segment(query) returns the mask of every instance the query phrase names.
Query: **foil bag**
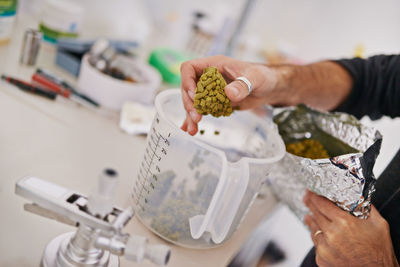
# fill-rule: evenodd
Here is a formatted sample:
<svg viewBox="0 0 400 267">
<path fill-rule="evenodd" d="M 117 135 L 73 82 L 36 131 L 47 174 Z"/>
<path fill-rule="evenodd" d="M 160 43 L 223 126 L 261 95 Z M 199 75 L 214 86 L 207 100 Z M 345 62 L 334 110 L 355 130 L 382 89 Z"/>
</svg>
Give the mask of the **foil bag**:
<svg viewBox="0 0 400 267">
<path fill-rule="evenodd" d="M 289 206 L 302 221 L 308 210 L 302 200 L 307 188 L 308 189 L 331 200 L 338 206 L 356 216 L 362 218 L 368 218 L 371 202 L 371 195 L 374 191 L 375 178 L 372 170 L 380 150 L 382 136 L 376 129 L 364 125 L 353 116 L 343 113 L 326 113 L 313 110 L 303 105 L 286 109 L 275 116 L 274 120 L 285 143 L 291 143 L 306 139 L 313 139 L 319 141 L 328 152 L 331 158 L 313 160 L 286 153 L 283 159 L 275 165 L 273 170 L 270 174 L 267 183 L 278 198 Z"/>
</svg>

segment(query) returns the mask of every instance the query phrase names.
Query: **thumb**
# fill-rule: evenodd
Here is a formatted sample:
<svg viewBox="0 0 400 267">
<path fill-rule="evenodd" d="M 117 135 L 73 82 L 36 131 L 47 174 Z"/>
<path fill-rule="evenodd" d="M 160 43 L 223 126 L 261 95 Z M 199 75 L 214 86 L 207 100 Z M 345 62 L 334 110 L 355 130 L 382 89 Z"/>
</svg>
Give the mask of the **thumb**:
<svg viewBox="0 0 400 267">
<path fill-rule="evenodd" d="M 253 91 L 252 89 L 251 95 L 256 94 L 260 89 L 270 74 L 268 67 L 261 65 L 252 65 L 245 69 L 242 73 L 242 75 L 238 75 L 232 78 L 235 79 L 242 76 L 248 79 L 251 84 Z M 233 102 L 239 102 L 246 98 L 250 94 L 249 89 L 245 82 L 239 80 L 235 80 L 228 84 L 225 88 L 225 92 L 229 99 Z"/>
<path fill-rule="evenodd" d="M 249 95 L 249 89 L 246 84 L 242 81 L 238 80 L 236 80 L 232 82 L 225 87 L 225 93 L 229 99 L 233 102 L 239 102 L 241 101 Z M 250 80 L 249 78 L 246 79 L 249 79 L 250 83 L 253 84 Z"/>
</svg>

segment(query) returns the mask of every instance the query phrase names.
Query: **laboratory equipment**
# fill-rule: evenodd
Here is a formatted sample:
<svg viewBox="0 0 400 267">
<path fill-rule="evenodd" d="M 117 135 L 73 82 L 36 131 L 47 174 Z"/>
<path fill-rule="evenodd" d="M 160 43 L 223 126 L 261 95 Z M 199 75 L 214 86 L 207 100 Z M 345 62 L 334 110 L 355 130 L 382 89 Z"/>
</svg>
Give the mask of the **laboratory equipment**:
<svg viewBox="0 0 400 267">
<path fill-rule="evenodd" d="M 205 115 L 199 124 L 199 132 L 194 137 L 179 129 L 186 115 L 182 102 L 180 90 L 167 90 L 158 95 L 155 102 L 156 112 L 150 132 L 147 138 L 145 152 L 133 188 L 133 204 L 140 220 L 155 233 L 171 242 L 187 247 L 198 248 L 206 248 L 218 246 L 230 238 L 240 224 L 258 193 L 262 184 L 266 179 L 273 164 L 284 156 L 285 150 L 284 144 L 278 133 L 277 128 L 272 121 L 272 115 L 261 117 L 250 111 L 235 112 L 229 117 L 217 118 Z"/>
<path fill-rule="evenodd" d="M 164 266 L 168 262 L 170 255 L 170 249 L 163 245 L 150 245 L 145 237 L 139 236 L 131 236 L 121 231 L 134 215 L 132 207 L 124 210 L 113 207 L 112 202 L 117 184 L 117 172 L 111 169 L 106 169 L 99 177 L 97 192 L 93 193 L 89 198 L 73 191 L 33 176 L 25 177 L 19 180 L 16 185 L 16 194 L 33 201 L 33 204 L 24 204 L 24 210 L 77 227 L 77 231 L 63 234 L 55 238 L 47 245 L 42 258 L 41 266 L 46 267 L 103 266 L 111 267 L 119 266 L 119 256 L 124 255 L 126 259 L 136 262 L 140 262 L 147 259 L 156 264 Z"/>
</svg>

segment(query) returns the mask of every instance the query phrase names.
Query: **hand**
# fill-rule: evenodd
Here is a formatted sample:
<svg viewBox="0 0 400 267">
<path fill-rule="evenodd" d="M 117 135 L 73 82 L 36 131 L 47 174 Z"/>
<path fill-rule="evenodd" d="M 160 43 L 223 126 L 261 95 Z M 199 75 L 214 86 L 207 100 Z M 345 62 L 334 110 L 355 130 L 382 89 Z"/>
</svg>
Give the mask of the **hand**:
<svg viewBox="0 0 400 267">
<path fill-rule="evenodd" d="M 224 56 L 214 56 L 188 61 L 183 63 L 181 67 L 182 85 L 181 83 L 183 101 L 186 112 L 186 118 L 181 128 L 193 136 L 198 131 L 197 124 L 201 119 L 201 115 L 197 113 L 193 106 L 193 102 L 197 81 L 203 72 L 203 69 L 210 66 L 215 66 L 225 79 L 227 83 L 225 90 L 226 95 L 231 101 L 233 106 L 238 106 L 243 109 L 255 108 L 267 102 L 271 103 L 274 102 L 274 98 L 271 94 L 277 83 L 277 73 L 272 69 L 264 65 L 244 62 Z M 253 90 L 249 96 L 247 87 L 242 81 L 235 81 L 236 77 L 245 76 L 252 84 Z"/>
<path fill-rule="evenodd" d="M 305 216 L 305 221 L 311 232 L 311 237 L 316 249 L 316 263 L 320 266 L 399 266 L 396 259 L 393 248 L 389 230 L 389 225 L 379 213 L 373 205 L 368 219 L 361 219 L 357 218 L 343 210 L 327 199 L 308 191 L 303 200 L 312 213 Z M 316 231 L 322 231 L 322 233 L 315 235 Z"/>
</svg>

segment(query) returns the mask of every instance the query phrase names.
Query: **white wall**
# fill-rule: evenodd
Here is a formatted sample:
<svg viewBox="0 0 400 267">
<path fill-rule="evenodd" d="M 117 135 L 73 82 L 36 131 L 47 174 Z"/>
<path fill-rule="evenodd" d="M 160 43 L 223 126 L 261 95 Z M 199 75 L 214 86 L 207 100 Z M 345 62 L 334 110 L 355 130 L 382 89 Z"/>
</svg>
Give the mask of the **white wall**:
<svg viewBox="0 0 400 267">
<path fill-rule="evenodd" d="M 343 57 L 353 56 L 355 46 L 361 43 L 365 46 L 367 55 L 379 53 L 400 53 L 400 0 L 337 0 L 333 1 L 323 0 L 307 0 L 302 1 L 294 0 L 257 0 L 253 13 L 244 32 L 258 36 L 267 44 L 273 45 L 280 41 L 286 42 L 294 45 L 298 56 L 308 61 L 324 58 Z"/>
</svg>

